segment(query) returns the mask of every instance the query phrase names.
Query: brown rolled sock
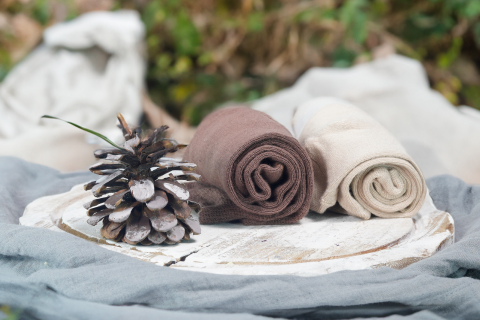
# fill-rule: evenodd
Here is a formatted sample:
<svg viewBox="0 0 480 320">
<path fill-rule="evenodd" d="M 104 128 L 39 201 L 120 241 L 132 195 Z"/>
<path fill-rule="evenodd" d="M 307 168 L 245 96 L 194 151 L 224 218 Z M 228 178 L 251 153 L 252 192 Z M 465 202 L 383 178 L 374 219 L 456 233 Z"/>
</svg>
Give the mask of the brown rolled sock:
<svg viewBox="0 0 480 320">
<path fill-rule="evenodd" d="M 183 159 L 197 164 L 197 172 L 203 177 L 199 183 L 189 184 L 190 198 L 200 203 L 203 208 L 200 217 L 201 224 L 211 224 L 237 220 L 241 220 L 246 225 L 284 224 L 295 223 L 308 213 L 313 191 L 313 173 L 311 161 L 307 153 L 295 138 L 280 124 L 264 113 L 243 107 L 230 107 L 214 112 L 203 120 L 190 144 L 186 149 Z"/>
</svg>

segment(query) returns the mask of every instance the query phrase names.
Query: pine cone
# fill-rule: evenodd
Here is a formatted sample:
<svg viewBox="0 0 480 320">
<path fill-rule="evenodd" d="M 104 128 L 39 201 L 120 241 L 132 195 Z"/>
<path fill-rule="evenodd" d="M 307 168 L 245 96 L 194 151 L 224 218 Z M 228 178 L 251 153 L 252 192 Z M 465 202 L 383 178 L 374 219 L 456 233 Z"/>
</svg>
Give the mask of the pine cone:
<svg viewBox="0 0 480 320">
<path fill-rule="evenodd" d="M 93 195 L 97 198 L 85 204 L 89 218 L 87 222 L 93 226 L 102 221 L 101 235 L 108 239 L 134 244 L 140 243 L 144 245 L 157 244 L 175 244 L 184 239 L 189 241 L 191 232 L 195 235 L 201 233 L 199 221 L 192 216 L 193 211 L 198 214 L 201 209 L 199 204 L 188 200 L 190 194 L 179 181 L 198 181 L 201 175 L 184 171 L 194 171 L 197 165 L 176 159 L 164 157 L 167 153 L 171 153 L 185 147 L 172 139 L 164 138 L 164 133 L 169 127 L 163 126 L 156 129 L 147 137 L 140 138 L 141 128 L 131 130 L 120 113 L 118 114 L 119 126 L 125 137 L 124 149 L 99 149 L 94 152 L 95 157 L 104 160 L 90 167 L 90 171 L 103 177 L 84 185 L 84 190 L 92 190 Z"/>
</svg>

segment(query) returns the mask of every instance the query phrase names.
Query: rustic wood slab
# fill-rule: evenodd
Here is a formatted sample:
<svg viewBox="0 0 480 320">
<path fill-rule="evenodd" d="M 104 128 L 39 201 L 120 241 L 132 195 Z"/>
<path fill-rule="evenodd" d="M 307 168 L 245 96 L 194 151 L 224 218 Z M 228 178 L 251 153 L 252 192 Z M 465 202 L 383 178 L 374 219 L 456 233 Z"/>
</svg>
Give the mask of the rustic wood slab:
<svg viewBox="0 0 480 320">
<path fill-rule="evenodd" d="M 248 226 L 226 223 L 215 225 L 202 225 L 202 235 L 193 236 L 191 240 L 175 245 L 156 245 L 146 246 L 112 242 L 100 237 L 100 224 L 94 228 L 87 223 L 86 210 L 81 206 L 94 198 L 91 193 L 84 191 L 82 186 L 76 186 L 66 193 L 37 199 L 29 205 L 20 221 L 22 225 L 39 227 L 62 232 L 68 232 L 85 239 L 95 242 L 101 247 L 162 266 L 176 267 L 180 269 L 225 274 L 293 274 L 305 276 L 324 274 L 342 270 L 374 268 L 385 266 L 396 268 L 403 268 L 414 262 L 428 257 L 449 244 L 453 243 L 454 229 L 453 219 L 448 213 L 437 210 L 429 197 L 419 213 L 412 218 L 390 219 L 373 218 L 369 220 L 361 220 L 357 218 L 333 213 L 320 214 L 312 213 L 298 223 L 284 226 Z"/>
</svg>

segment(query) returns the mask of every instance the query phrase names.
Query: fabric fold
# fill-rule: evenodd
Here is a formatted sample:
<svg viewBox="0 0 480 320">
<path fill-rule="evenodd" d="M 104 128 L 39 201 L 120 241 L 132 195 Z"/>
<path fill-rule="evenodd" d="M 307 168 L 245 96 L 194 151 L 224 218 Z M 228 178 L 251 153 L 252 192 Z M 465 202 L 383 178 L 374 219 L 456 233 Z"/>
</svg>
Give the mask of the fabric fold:
<svg viewBox="0 0 480 320">
<path fill-rule="evenodd" d="M 417 213 L 425 200 L 427 189 L 425 181 L 420 170 L 401 145 L 388 131 L 367 114 L 353 105 L 338 99 L 326 98 L 315 98 L 299 106 L 294 116 L 293 127 L 301 145 L 305 147 L 312 161 L 315 181 L 311 209 L 322 214 L 329 208 L 364 219 L 369 219 L 371 214 L 384 218 L 392 218 L 411 217 Z"/>
<path fill-rule="evenodd" d="M 186 149 L 183 159 L 197 164 L 197 171 L 202 177 L 201 182 L 189 186 L 191 199 L 201 203 L 203 207 L 200 217 L 200 223 L 209 224 L 240 220 L 246 225 L 285 224 L 297 222 L 308 213 L 313 189 L 313 174 L 311 162 L 306 152 L 288 130 L 264 113 L 241 107 L 230 107 L 214 112 L 203 120 L 190 144 Z"/>
<path fill-rule="evenodd" d="M 102 144 L 103 140 L 74 128 L 68 128 L 65 124 L 40 118 L 46 114 L 68 120 L 104 134 L 117 143 L 123 140 L 123 136 L 116 127 L 116 116 L 119 112 L 123 114 L 129 124 L 138 124 L 142 113 L 142 97 L 145 68 L 141 50 L 145 30 L 137 11 L 118 11 L 112 12 L 89 12 L 69 21 L 55 24 L 45 29 L 42 43 L 10 71 L 0 86 L 0 155 L 15 156 L 64 171 L 86 170 L 95 160 L 91 153 L 97 148 L 86 143 Z"/>
</svg>

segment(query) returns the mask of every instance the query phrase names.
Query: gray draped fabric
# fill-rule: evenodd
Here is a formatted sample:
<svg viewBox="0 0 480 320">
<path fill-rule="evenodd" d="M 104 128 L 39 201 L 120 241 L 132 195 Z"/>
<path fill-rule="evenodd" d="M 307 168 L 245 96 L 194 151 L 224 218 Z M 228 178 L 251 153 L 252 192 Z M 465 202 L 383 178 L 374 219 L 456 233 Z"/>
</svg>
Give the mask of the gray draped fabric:
<svg viewBox="0 0 480 320">
<path fill-rule="evenodd" d="M 434 177 L 427 182 L 437 208 L 452 213 L 456 226 L 456 243 L 433 256 L 401 270 L 382 268 L 373 270 L 345 271 L 316 277 L 278 276 L 233 276 L 198 273 L 157 266 L 100 248 L 94 244 L 69 234 L 18 225 L 18 220 L 27 204 L 39 197 L 67 191 L 74 185 L 91 179 L 90 173 L 77 173 L 61 174 L 52 169 L 9 157 L 2 157 L 0 161 L 0 303 L 22 310 L 22 319 L 214 319 L 262 319 L 266 317 L 305 319 L 338 319 L 386 317 L 390 319 L 480 319 L 480 186 L 470 186 L 455 178 L 448 176 Z"/>
</svg>

